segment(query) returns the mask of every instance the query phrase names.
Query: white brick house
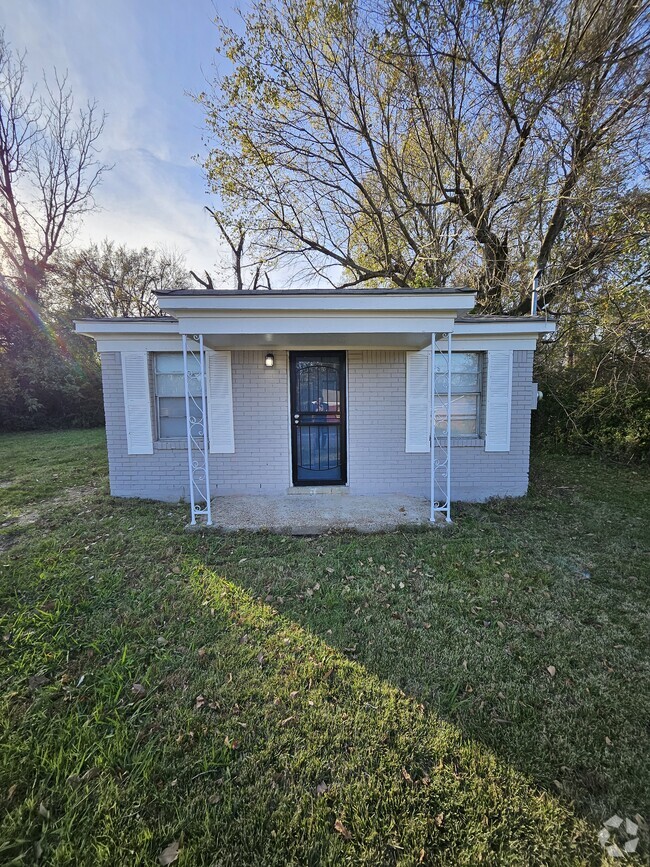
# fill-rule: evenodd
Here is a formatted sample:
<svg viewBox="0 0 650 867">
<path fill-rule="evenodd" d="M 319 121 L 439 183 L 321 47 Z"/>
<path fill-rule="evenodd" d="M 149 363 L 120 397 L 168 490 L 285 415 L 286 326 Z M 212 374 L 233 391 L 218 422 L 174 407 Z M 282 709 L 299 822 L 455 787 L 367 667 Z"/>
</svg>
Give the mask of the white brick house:
<svg viewBox="0 0 650 867">
<path fill-rule="evenodd" d="M 430 498 L 432 520 L 437 511 L 448 518 L 451 500 L 480 501 L 493 496 L 521 496 L 527 491 L 531 410 L 535 407 L 537 390 L 531 375 L 537 338 L 554 330 L 554 324 L 541 317 L 473 316 L 474 294 L 465 290 L 356 290 L 249 292 L 180 290 L 158 295 L 164 317 L 84 320 L 76 323 L 77 331 L 95 338 L 102 363 L 111 492 L 116 496 L 192 501 L 192 517 L 210 512 L 205 504 L 222 494 L 279 495 L 295 488 L 346 486 L 351 494 L 398 493 Z"/>
</svg>

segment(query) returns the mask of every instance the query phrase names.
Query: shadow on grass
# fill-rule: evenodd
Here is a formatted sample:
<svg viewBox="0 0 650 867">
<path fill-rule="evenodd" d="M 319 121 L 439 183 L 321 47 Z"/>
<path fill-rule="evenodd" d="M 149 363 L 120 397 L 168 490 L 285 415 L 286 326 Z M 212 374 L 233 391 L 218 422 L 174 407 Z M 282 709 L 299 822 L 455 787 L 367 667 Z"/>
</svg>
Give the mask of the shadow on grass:
<svg viewBox="0 0 650 867">
<path fill-rule="evenodd" d="M 282 850 L 288 862 L 372 864 L 415 863 L 585 863 L 598 859 L 597 828 L 578 818 L 563 799 L 538 790 L 528 778 L 477 740 L 464 736 L 461 729 L 364 667 L 234 583 L 197 562 L 190 576 L 198 599 L 214 620 L 215 631 L 228 634 L 232 650 L 229 658 L 216 660 L 217 647 L 209 643 L 201 650 L 213 660 L 205 671 L 201 708 L 230 703 L 232 715 L 225 736 L 236 752 L 225 774 L 219 769 L 220 802 L 227 812 L 222 820 L 238 822 L 247 846 L 267 864 Z"/>
<path fill-rule="evenodd" d="M 323 537 L 309 541 L 249 535 L 222 543 L 215 558 L 208 535 L 202 540 L 203 564 L 211 569 L 220 560 L 219 572 L 363 666 L 376 677 L 400 689 L 458 728 L 469 741 L 481 744 L 597 824 L 616 811 L 623 815 L 647 815 L 650 786 L 648 719 L 647 527 L 643 510 L 649 506 L 623 491 L 631 479 L 601 469 L 600 482 L 610 495 L 602 498 L 595 478 L 584 493 L 585 479 L 572 477 L 564 467 L 564 485 L 546 485 L 547 476 L 528 499 L 463 508 L 451 533 L 408 531 L 368 537 L 347 535 Z"/>
<path fill-rule="evenodd" d="M 179 840 L 187 864 L 598 864 L 597 824 L 607 815 L 643 813 L 648 790 L 646 574 L 647 530 L 643 488 L 628 474 L 592 473 L 586 482 L 558 463 L 530 498 L 466 508 L 450 532 L 420 531 L 371 536 L 328 536 L 312 540 L 256 535 L 224 536 L 182 533 L 185 509 L 152 503 L 115 501 L 97 492 L 82 507 L 69 504 L 46 516 L 2 556 L 0 615 L 3 634 L 0 781 L 0 858 L 25 855 L 27 862 L 41 845 L 46 864 L 152 864 L 169 841 Z"/>
</svg>

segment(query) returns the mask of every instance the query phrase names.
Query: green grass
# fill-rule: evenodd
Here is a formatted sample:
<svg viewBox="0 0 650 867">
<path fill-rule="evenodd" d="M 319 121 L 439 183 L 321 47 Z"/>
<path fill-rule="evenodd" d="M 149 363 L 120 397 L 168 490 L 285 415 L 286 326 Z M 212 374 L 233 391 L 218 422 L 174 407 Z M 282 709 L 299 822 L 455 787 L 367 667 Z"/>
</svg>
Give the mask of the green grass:
<svg viewBox="0 0 650 867">
<path fill-rule="evenodd" d="M 0 603 L 0 864 L 153 865 L 169 842 L 180 842 L 179 865 L 600 864 L 603 855 L 596 838 L 601 821 L 611 815 L 650 815 L 648 564 L 650 513 L 650 473 L 577 458 L 547 457 L 535 461 L 531 494 L 526 499 L 457 508 L 453 527 L 369 536 L 335 535 L 309 540 L 260 535 L 185 534 L 186 507 L 109 498 L 102 434 L 97 431 L 0 437 Z"/>
</svg>

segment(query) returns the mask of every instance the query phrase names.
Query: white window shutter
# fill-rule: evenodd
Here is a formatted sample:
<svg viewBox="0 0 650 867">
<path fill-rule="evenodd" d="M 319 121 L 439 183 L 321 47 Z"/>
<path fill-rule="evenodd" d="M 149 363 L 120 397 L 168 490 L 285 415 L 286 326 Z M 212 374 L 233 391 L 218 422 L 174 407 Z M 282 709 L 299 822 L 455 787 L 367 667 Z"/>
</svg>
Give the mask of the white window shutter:
<svg viewBox="0 0 650 867">
<path fill-rule="evenodd" d="M 406 352 L 406 446 L 405 451 L 409 453 L 430 452 L 431 379 L 430 364 L 430 348 L 428 347 L 418 352 Z"/>
<path fill-rule="evenodd" d="M 486 439 L 485 450 L 493 452 L 506 452 L 510 450 L 511 407 L 512 401 L 512 366 L 513 358 L 512 351 L 488 351 L 487 356 L 488 367 L 487 372 L 486 417 Z"/>
<path fill-rule="evenodd" d="M 208 350 L 206 354 L 207 358 L 207 380 L 209 448 L 210 453 L 231 453 L 235 452 L 231 360 L 231 351 L 214 351 Z"/>
<path fill-rule="evenodd" d="M 153 454 L 153 445 L 148 361 L 147 352 L 121 352 L 127 445 L 128 454 Z"/>
</svg>

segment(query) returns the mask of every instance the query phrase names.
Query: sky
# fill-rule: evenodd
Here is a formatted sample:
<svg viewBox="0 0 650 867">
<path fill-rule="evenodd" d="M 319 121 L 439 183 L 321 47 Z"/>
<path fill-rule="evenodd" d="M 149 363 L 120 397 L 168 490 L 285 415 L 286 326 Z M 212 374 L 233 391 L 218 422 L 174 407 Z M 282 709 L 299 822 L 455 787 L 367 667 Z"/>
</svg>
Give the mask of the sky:
<svg viewBox="0 0 650 867">
<path fill-rule="evenodd" d="M 77 103 L 95 99 L 108 117 L 100 143 L 102 161 L 112 165 L 95 194 L 99 210 L 85 216 L 75 238 L 76 245 L 108 238 L 131 246 L 158 245 L 181 252 L 192 270 L 213 270 L 216 261 L 229 261 L 204 207 L 212 203 L 200 165 L 192 157 L 207 152 L 202 133 L 203 114 L 187 93 L 201 91 L 213 77 L 218 34 L 213 21 L 216 13 L 235 24 L 234 2 L 219 0 L 85 0 L 0 0 L 0 16 L 7 40 L 15 50 L 25 51 L 30 78 L 35 81 L 55 69 L 67 73 Z"/>
</svg>

